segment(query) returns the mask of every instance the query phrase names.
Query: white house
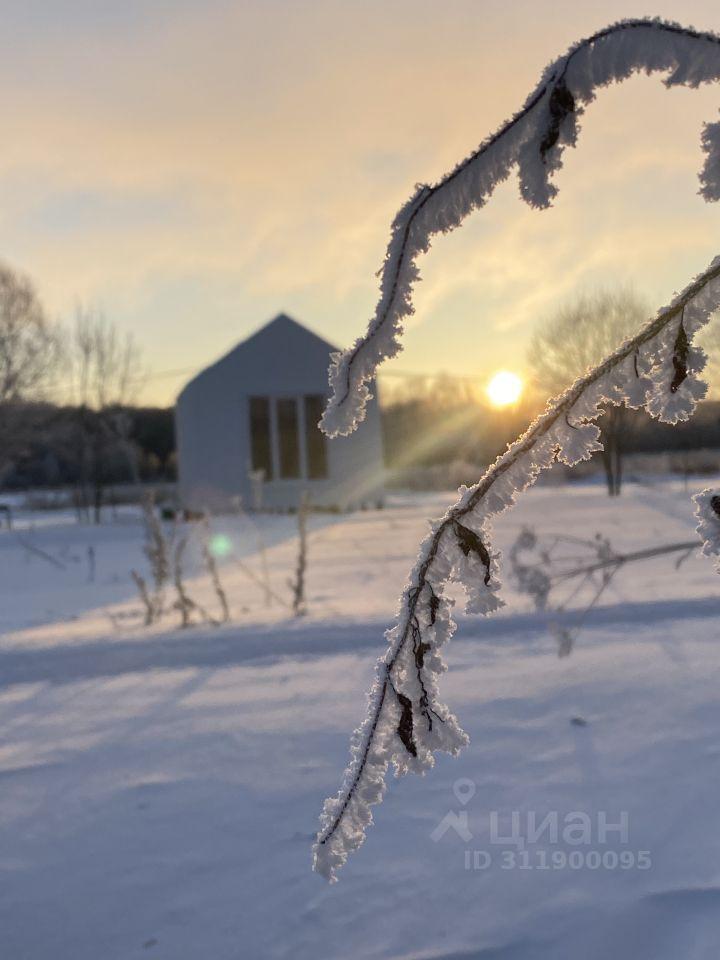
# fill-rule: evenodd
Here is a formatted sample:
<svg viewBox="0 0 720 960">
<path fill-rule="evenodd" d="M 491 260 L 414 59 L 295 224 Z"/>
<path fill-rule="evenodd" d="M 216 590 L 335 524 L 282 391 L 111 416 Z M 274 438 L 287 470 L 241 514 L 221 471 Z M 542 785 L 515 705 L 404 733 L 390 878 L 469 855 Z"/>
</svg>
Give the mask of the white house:
<svg viewBox="0 0 720 960">
<path fill-rule="evenodd" d="M 317 427 L 328 391 L 327 373 L 330 355 L 336 348 L 291 318 L 282 313 L 191 380 L 178 395 L 175 411 L 181 505 L 189 510 L 230 510 L 240 496 L 245 507 L 286 510 L 296 508 L 304 490 L 313 506 L 344 509 L 381 503 L 383 495 L 382 443 L 379 411 L 375 400 L 368 405 L 367 418 L 352 436 L 328 440 Z"/>
</svg>

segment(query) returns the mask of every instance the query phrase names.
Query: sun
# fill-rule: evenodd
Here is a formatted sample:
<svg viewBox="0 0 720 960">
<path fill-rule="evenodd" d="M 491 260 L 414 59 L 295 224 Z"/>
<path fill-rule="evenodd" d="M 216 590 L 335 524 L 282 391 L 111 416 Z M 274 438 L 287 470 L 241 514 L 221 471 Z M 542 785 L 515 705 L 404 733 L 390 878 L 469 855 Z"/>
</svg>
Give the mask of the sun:
<svg viewBox="0 0 720 960">
<path fill-rule="evenodd" d="M 516 403 L 522 394 L 523 383 L 520 377 L 512 372 L 504 371 L 499 371 L 491 378 L 486 387 L 486 393 L 491 404 L 497 408 L 507 407 Z"/>
</svg>

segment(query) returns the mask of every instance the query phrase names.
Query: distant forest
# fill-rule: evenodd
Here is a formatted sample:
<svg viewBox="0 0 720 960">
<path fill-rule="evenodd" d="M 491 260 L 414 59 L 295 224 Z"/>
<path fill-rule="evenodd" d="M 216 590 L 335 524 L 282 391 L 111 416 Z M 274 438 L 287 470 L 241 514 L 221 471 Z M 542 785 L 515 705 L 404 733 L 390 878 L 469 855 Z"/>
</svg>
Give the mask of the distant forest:
<svg viewBox="0 0 720 960">
<path fill-rule="evenodd" d="M 395 403 L 383 409 L 383 431 L 386 465 L 392 469 L 402 470 L 416 466 L 429 467 L 460 460 L 470 463 L 489 464 L 527 426 L 538 410 L 526 407 L 511 413 L 493 410 L 477 403 L 454 404 L 439 407 L 426 399 Z M 706 401 L 700 403 L 694 416 L 690 421 L 673 426 L 653 420 L 643 411 L 625 411 L 619 440 L 624 454 L 685 451 L 704 449 L 720 449 L 720 401 Z"/>
<path fill-rule="evenodd" d="M 435 467 L 460 461 L 481 466 L 491 462 L 527 424 L 535 412 L 529 406 L 512 412 L 492 410 L 471 397 L 445 396 L 434 391 L 422 396 L 396 398 L 381 408 L 386 467 L 400 477 L 416 468 Z M 38 405 L 24 409 L 28 428 L 19 431 L 23 441 L 14 440 L 15 451 L 11 462 L 5 465 L 1 485 L 7 490 L 74 485 L 83 479 L 72 427 L 81 415 L 79 408 Z M 106 446 L 102 460 L 103 484 L 117 484 L 138 479 L 145 481 L 171 481 L 177 478 L 173 408 L 125 407 L 116 411 L 126 424 L 123 443 Z M 676 452 L 720 448 L 720 401 L 702 402 L 692 420 L 674 427 L 651 420 L 645 413 L 627 412 L 620 441 L 624 453 Z"/>
<path fill-rule="evenodd" d="M 3 465 L 2 487 L 7 490 L 76 485 L 84 481 L 87 469 L 83 464 L 83 438 L 79 437 L 78 424 L 88 420 L 88 411 L 83 408 L 44 404 L 23 406 L 12 419 L 12 430 L 1 430 L 6 424 L 0 424 L 0 432 L 11 433 L 12 459 Z M 121 438 L 112 437 L 112 443 L 102 436 L 101 455 L 98 459 L 103 474 L 96 479 L 104 485 L 135 481 L 173 481 L 176 477 L 175 434 L 173 408 L 119 407 L 109 412 L 124 425 Z M 92 420 L 87 431 L 92 435 L 94 424 Z"/>
</svg>

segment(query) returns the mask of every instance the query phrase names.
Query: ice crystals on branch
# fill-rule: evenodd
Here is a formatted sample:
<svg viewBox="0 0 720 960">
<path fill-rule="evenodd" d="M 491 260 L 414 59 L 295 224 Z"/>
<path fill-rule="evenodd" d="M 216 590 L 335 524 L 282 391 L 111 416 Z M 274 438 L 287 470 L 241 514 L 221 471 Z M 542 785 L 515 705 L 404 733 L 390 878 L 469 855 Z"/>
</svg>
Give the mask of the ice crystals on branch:
<svg viewBox="0 0 720 960">
<path fill-rule="evenodd" d="M 594 100 L 597 90 L 638 72 L 666 74 L 663 83 L 668 87 L 683 85 L 693 87 L 720 79 L 720 38 L 713 33 L 701 32 L 655 18 L 620 21 L 577 43 L 567 53 L 547 67 L 539 83 L 518 113 L 434 186 L 420 185 L 393 221 L 390 240 L 380 275 L 380 298 L 367 331 L 348 351 L 334 354 L 329 375 L 332 395 L 320 424 L 328 436 L 349 435 L 364 417 L 370 383 L 380 363 L 400 352 L 403 321 L 413 313 L 412 288 L 419 275 L 417 258 L 429 249 L 433 235 L 453 230 L 474 210 L 483 207 L 495 189 L 517 166 L 522 198 L 534 208 L 548 207 L 558 192 L 550 178 L 561 166 L 564 147 L 576 143 L 582 110 Z M 707 158 L 700 176 L 701 194 L 708 200 L 720 199 L 720 123 L 706 124 L 700 142 Z"/>
<path fill-rule="evenodd" d="M 689 417 L 706 387 L 698 377 L 704 359 L 691 340 L 720 305 L 720 257 L 635 336 L 553 401 L 523 436 L 513 443 L 474 487 L 460 487 L 458 500 L 442 519 L 431 526 L 401 599 L 397 623 L 387 632 L 388 650 L 378 663 L 376 680 L 370 695 L 367 718 L 353 739 L 351 761 L 338 795 L 326 801 L 315 849 L 315 868 L 332 879 L 349 854 L 361 844 L 371 819 L 370 807 L 382 798 L 387 767 L 392 763 L 398 774 L 429 769 L 436 750 L 455 754 L 468 741 L 454 716 L 439 698 L 438 679 L 445 669 L 440 650 L 454 632 L 451 598 L 444 591 L 449 582 L 460 582 L 465 590 L 467 611 L 488 614 L 502 605 L 498 575 L 499 557 L 491 546 L 491 521 L 515 503 L 519 494 L 558 459 L 571 464 L 590 457 L 600 447 L 596 422 L 607 404 L 644 405 L 655 416 L 670 423 Z"/>
<path fill-rule="evenodd" d="M 703 555 L 716 558 L 716 567 L 720 573 L 720 492 L 710 489 L 706 489 L 693 498 L 695 506 L 695 515 L 698 521 L 697 532 L 703 544 Z"/>
<path fill-rule="evenodd" d="M 669 424 L 689 417 L 707 388 L 699 377 L 706 357 L 693 343 L 694 336 L 720 305 L 720 262 L 719 258 L 632 338 L 553 401 L 521 437 L 509 446 L 474 487 L 460 487 L 458 501 L 429 529 L 401 598 L 396 623 L 385 633 L 389 646 L 378 662 L 365 721 L 352 737 L 350 762 L 338 794 L 326 800 L 314 852 L 314 868 L 330 879 L 360 845 L 372 819 L 371 806 L 382 799 L 389 765 L 398 773 L 423 772 L 433 766 L 435 751 L 456 754 L 468 741 L 457 720 L 439 696 L 438 681 L 444 670 L 442 648 L 456 630 L 446 585 L 458 581 L 464 587 L 466 611 L 487 614 L 501 607 L 498 555 L 491 546 L 491 521 L 515 503 L 519 495 L 557 460 L 573 465 L 602 449 L 596 422 L 608 404 L 642 407 Z M 429 248 L 431 235 L 455 228 L 471 210 L 482 205 L 515 163 L 519 166 L 522 196 L 536 206 L 546 206 L 554 194 L 548 175 L 559 167 L 562 145 L 574 142 L 581 105 L 592 101 L 595 89 L 638 70 L 671 72 L 664 82 L 694 84 L 720 78 L 720 38 L 655 20 L 621 22 L 576 45 L 566 56 L 552 64 L 523 110 L 435 187 L 421 186 L 396 218 L 381 279 L 381 299 L 367 335 L 345 354 L 336 355 L 329 371 L 334 394 L 321 422 L 328 435 L 349 434 L 363 417 L 369 382 L 381 360 L 399 352 L 403 318 L 412 313 L 412 284 L 417 278 L 416 257 Z M 702 191 L 708 200 L 720 197 L 720 133 L 710 127 L 702 141 L 708 152 Z M 720 553 L 720 531 L 715 531 L 713 552 Z"/>
</svg>

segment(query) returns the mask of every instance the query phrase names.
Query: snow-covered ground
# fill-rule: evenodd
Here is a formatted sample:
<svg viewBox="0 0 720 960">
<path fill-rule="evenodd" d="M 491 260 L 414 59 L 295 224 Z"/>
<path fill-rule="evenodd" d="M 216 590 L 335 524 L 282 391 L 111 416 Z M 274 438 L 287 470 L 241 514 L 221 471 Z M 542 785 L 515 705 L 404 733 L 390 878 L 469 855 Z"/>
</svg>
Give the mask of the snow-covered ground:
<svg viewBox="0 0 720 960">
<path fill-rule="evenodd" d="M 99 528 L 79 527 L 61 512 L 21 518 L 21 530 L 0 532 L 0 957 L 4 960 L 226 960 L 404 958 L 456 960 L 716 959 L 720 946 L 720 581 L 708 559 L 664 557 L 624 568 L 587 618 L 572 656 L 560 660 L 547 620 L 506 583 L 507 608 L 489 620 L 461 618 L 442 692 L 473 740 L 458 760 L 442 757 L 429 776 L 392 781 L 366 842 L 331 887 L 310 871 L 310 848 L 323 798 L 336 790 L 347 758 L 348 735 L 361 719 L 375 659 L 427 519 L 441 512 L 453 494 L 395 497 L 385 511 L 310 518 L 307 616 L 293 620 L 286 605 L 297 550 L 293 517 L 215 518 L 214 541 L 234 623 L 179 630 L 175 611 L 158 626 L 144 628 L 129 569 L 144 571 L 141 524 L 132 509 Z M 692 538 L 691 490 L 669 479 L 651 486 L 629 485 L 618 504 L 593 485 L 536 488 L 497 525 L 496 541 L 506 550 L 525 523 L 544 534 L 607 535 L 617 550 L 638 549 Z M 213 613 L 216 603 L 195 542 L 189 547 L 188 591 Z M 568 825 L 590 823 L 589 843 L 574 845 Z M 627 837 L 597 826 L 627 822 Z M 514 820 L 525 845 L 511 844 Z M 532 843 L 532 823 L 546 826 Z"/>
</svg>

